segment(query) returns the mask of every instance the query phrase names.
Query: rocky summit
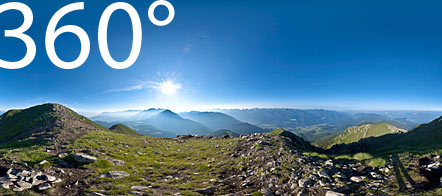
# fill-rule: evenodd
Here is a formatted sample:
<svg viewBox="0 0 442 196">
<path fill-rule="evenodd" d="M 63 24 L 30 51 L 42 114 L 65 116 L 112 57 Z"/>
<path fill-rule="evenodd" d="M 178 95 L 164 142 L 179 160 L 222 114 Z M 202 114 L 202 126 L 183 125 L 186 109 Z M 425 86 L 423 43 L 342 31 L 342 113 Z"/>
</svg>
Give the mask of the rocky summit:
<svg viewBox="0 0 442 196">
<path fill-rule="evenodd" d="M 2 126 L 13 123 L 20 116 L 38 117 L 40 124 L 28 118 L 26 122 L 35 122 L 32 126 L 20 124 L 24 131 L 13 136 L 14 140 L 0 145 L 0 195 L 63 195 L 67 196 L 102 195 L 217 195 L 235 196 L 237 195 L 296 196 L 391 195 L 442 195 L 442 169 L 441 148 L 435 143 L 435 148 L 423 148 L 419 151 L 407 151 L 402 143 L 402 148 L 377 154 L 368 152 L 338 153 L 313 146 L 302 138 L 281 128 L 267 133 L 256 133 L 239 136 L 180 135 L 174 138 L 156 138 L 125 133 L 132 132 L 110 131 L 95 124 L 65 107 L 57 105 L 44 105 L 26 110 L 8 112 L 1 117 Z M 425 127 L 429 127 L 432 134 L 438 133 L 440 119 L 427 125 L 420 126 L 414 136 L 425 133 Z M 408 137 L 409 132 L 399 137 Z M 13 127 L 6 130 L 18 130 Z"/>
</svg>

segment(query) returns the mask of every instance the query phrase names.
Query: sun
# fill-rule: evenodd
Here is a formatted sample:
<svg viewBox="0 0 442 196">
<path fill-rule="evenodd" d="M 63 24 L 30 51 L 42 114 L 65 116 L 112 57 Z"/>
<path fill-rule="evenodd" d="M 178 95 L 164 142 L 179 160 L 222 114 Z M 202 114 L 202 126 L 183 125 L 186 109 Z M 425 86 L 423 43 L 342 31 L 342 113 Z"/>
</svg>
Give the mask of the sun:
<svg viewBox="0 0 442 196">
<path fill-rule="evenodd" d="M 177 91 L 181 89 L 181 84 L 177 83 L 172 82 L 174 81 L 168 80 L 166 80 L 159 84 L 159 91 L 163 94 L 168 95 L 172 95 L 176 93 Z"/>
</svg>

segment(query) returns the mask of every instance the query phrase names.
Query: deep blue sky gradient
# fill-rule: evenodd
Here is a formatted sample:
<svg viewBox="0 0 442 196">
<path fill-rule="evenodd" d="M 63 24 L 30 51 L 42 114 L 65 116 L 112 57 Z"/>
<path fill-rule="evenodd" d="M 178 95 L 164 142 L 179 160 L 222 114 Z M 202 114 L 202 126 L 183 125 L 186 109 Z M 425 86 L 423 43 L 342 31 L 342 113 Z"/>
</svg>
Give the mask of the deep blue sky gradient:
<svg viewBox="0 0 442 196">
<path fill-rule="evenodd" d="M 28 32 L 37 43 L 37 55 L 33 63 L 27 67 L 19 70 L 0 69 L 0 109 L 24 107 L 45 102 L 58 102 L 82 111 L 93 111 L 165 107 L 178 110 L 223 107 L 280 107 L 346 109 L 397 109 L 442 110 L 442 2 L 437 0 L 341 1 L 307 1 L 289 0 L 285 1 L 235 0 L 170 0 L 177 13 L 173 22 L 165 27 L 158 27 L 149 22 L 146 9 L 153 1 L 126 1 L 137 9 L 143 23 L 143 45 L 139 60 L 127 70 L 114 70 L 105 64 L 99 53 L 97 35 L 99 18 L 106 7 L 115 1 L 85 0 L 85 10 L 72 13 L 63 18 L 59 26 L 71 24 L 78 25 L 87 31 L 91 40 L 91 53 L 85 64 L 74 70 L 62 70 L 51 63 L 47 57 L 44 42 L 46 27 L 51 17 L 58 9 L 75 1 L 57 0 L 22 1 L 29 5 L 34 13 L 34 24 Z M 128 56 L 132 40 L 131 24 L 126 13 L 119 11 L 112 16 L 109 26 L 109 45 L 112 56 L 117 60 L 124 60 Z M 78 39 L 71 34 L 64 34 L 56 40 L 57 53 L 63 60 L 72 60 L 77 57 L 80 47 Z M 0 37 L 0 58 L 6 60 L 19 60 L 25 53 L 24 44 L 17 39 Z M 149 85 L 153 82 L 159 82 L 170 78 L 183 87 L 177 94 L 170 96 L 162 95 Z M 23 20 L 19 12 L 9 11 L 0 15 L 0 32 L 18 27 Z M 166 16 L 165 9 L 159 9 L 156 13 L 159 18 Z"/>
</svg>

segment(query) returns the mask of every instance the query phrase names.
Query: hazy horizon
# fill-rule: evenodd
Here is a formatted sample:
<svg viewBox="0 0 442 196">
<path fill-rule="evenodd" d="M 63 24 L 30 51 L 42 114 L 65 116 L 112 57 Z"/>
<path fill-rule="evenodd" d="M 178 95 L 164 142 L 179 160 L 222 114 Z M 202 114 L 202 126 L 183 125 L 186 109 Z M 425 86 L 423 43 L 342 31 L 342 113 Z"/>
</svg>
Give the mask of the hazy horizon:
<svg viewBox="0 0 442 196">
<path fill-rule="evenodd" d="M 60 103 L 56 103 L 63 105 L 72 109 L 79 113 L 88 117 L 92 117 L 103 113 L 110 112 L 139 111 L 142 111 L 150 109 L 158 109 L 171 110 L 172 112 L 179 113 L 196 111 L 199 112 L 218 112 L 224 110 L 241 110 L 264 109 L 282 109 L 305 110 L 324 110 L 341 112 L 352 113 L 369 113 L 392 112 L 428 112 L 435 113 L 440 112 L 440 115 L 442 115 L 442 109 L 380 109 L 356 109 L 358 108 L 351 109 L 331 107 L 286 107 L 282 106 L 280 107 L 273 107 L 269 106 L 255 107 L 251 106 L 249 107 L 236 107 L 232 106 L 222 107 L 218 107 L 204 108 L 198 107 L 183 109 L 178 109 L 162 107 L 150 107 L 148 106 L 144 107 L 132 108 L 112 109 L 90 110 L 84 110 L 80 108 L 73 106 L 67 105 Z M 6 112 L 6 111 L 14 109 L 25 109 L 33 106 L 50 103 L 54 103 L 55 102 L 47 102 L 45 103 L 40 103 L 32 105 L 26 106 L 7 108 L 0 108 L 0 113 Z"/>
</svg>

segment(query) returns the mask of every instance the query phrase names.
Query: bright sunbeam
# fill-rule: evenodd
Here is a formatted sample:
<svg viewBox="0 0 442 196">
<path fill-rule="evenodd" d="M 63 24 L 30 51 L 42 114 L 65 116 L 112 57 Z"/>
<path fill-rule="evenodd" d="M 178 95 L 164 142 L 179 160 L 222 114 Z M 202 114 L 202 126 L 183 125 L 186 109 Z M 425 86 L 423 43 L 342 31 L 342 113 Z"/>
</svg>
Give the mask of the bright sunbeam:
<svg viewBox="0 0 442 196">
<path fill-rule="evenodd" d="M 174 83 L 174 82 L 170 80 L 166 80 L 161 83 L 160 83 L 158 88 L 161 93 L 167 95 L 171 95 L 176 93 L 177 91 L 181 89 L 181 85 L 178 83 Z"/>
</svg>

